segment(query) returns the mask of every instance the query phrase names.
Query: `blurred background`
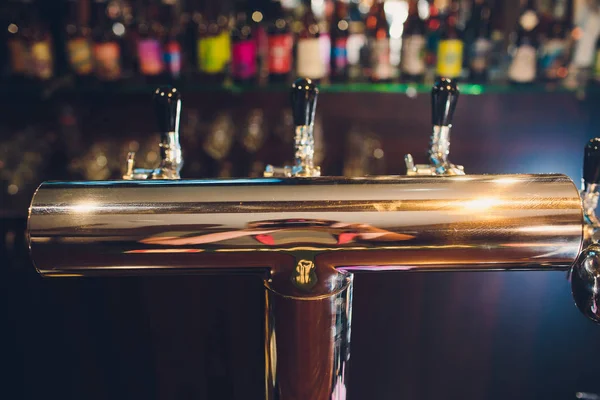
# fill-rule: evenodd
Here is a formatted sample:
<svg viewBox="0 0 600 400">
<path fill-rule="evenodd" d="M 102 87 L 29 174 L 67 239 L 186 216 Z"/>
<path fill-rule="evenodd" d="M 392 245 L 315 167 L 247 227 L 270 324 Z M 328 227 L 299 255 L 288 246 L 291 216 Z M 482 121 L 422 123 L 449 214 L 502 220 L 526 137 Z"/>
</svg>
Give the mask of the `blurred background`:
<svg viewBox="0 0 600 400">
<path fill-rule="evenodd" d="M 293 160 L 293 128 L 287 88 L 297 75 L 318 80 L 321 90 L 315 122 L 316 159 L 325 175 L 405 174 L 403 155 L 411 152 L 417 162 L 425 162 L 431 128 L 429 91 L 436 75 L 458 78 L 462 95 L 455 114 L 450 160 L 465 166 L 467 173 L 564 173 L 580 183 L 583 146 L 597 134 L 597 110 L 600 105 L 599 2 L 587 0 L 409 0 L 248 0 L 4 0 L 0 5 L 0 323 L 1 399 L 258 399 L 264 396 L 262 334 L 263 287 L 260 278 L 251 276 L 202 276 L 102 279 L 40 279 L 28 259 L 25 234 L 27 210 L 34 189 L 44 180 L 118 180 L 124 172 L 127 152 L 136 150 L 138 167 L 153 167 L 157 164 L 159 135 L 152 113 L 151 95 L 158 84 L 173 83 L 183 94 L 181 138 L 185 163 L 181 176 L 191 178 L 260 176 L 266 164 L 282 165 Z M 599 398 L 600 328 L 587 321 L 574 307 L 565 273 L 413 273 L 361 274 L 356 277 L 348 399 L 506 399 L 552 399 Z"/>
</svg>

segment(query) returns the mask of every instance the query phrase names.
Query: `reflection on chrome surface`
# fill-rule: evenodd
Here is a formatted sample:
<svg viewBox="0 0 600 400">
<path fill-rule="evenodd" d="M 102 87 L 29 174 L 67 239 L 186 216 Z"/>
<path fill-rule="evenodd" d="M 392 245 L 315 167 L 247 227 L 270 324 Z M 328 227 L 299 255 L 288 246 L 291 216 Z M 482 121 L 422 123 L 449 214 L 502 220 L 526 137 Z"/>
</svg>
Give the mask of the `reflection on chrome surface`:
<svg viewBox="0 0 600 400">
<path fill-rule="evenodd" d="M 161 181 L 46 183 L 39 188 L 32 202 L 29 221 L 29 237 L 32 256 L 38 270 L 45 275 L 78 274 L 82 275 L 144 273 L 162 269 L 200 271 L 219 269 L 272 268 L 278 258 L 270 256 L 251 257 L 265 262 L 247 262 L 251 253 L 287 255 L 302 251 L 314 252 L 315 263 L 357 269 L 473 269 L 568 268 L 577 256 L 582 242 L 582 204 L 575 186 L 567 177 L 560 175 L 515 175 L 506 176 L 335 178 L 248 179 L 221 181 Z"/>
</svg>

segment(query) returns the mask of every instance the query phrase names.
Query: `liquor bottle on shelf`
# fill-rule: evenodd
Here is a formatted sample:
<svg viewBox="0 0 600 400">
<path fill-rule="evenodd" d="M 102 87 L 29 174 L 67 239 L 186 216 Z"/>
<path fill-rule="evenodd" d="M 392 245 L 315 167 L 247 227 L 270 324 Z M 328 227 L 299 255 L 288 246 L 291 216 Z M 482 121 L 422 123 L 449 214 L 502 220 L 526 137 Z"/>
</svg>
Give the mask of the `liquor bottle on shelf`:
<svg viewBox="0 0 600 400">
<path fill-rule="evenodd" d="M 569 5 L 567 0 L 556 0 L 555 2 L 551 20 L 546 33 L 546 38 L 541 48 L 539 64 L 541 78 L 546 81 L 555 81 L 563 79 L 567 76 L 567 66 L 569 54 L 569 36 L 571 28 L 569 20 Z"/>
<path fill-rule="evenodd" d="M 231 71 L 233 80 L 239 84 L 246 84 L 254 82 L 257 77 L 257 42 L 253 34 L 250 24 L 248 23 L 247 12 L 241 8 L 237 11 L 235 27 L 232 31 L 232 62 Z"/>
<path fill-rule="evenodd" d="M 330 27 L 327 19 L 323 18 L 318 21 L 319 31 L 319 42 L 320 46 L 321 60 L 323 64 L 325 80 L 326 78 L 327 80 L 330 74 L 331 54 L 332 49 L 331 44 L 331 40 Z"/>
<path fill-rule="evenodd" d="M 163 21 L 162 25 L 166 32 L 163 47 L 164 74 L 167 81 L 177 81 L 181 77 L 183 65 L 182 44 L 187 16 L 183 14 L 178 6 L 177 0 L 162 0 L 160 15 Z"/>
<path fill-rule="evenodd" d="M 350 32 L 350 24 L 348 10 L 348 4 L 346 0 L 336 0 L 330 26 L 330 37 L 331 41 L 330 46 L 329 70 L 330 80 L 333 82 L 343 82 L 348 80 L 348 39 Z"/>
<path fill-rule="evenodd" d="M 30 49 L 32 72 L 33 77 L 38 80 L 43 81 L 48 80 L 54 76 L 54 56 L 51 33 L 46 23 L 42 18 L 39 8 L 36 7 L 32 8 L 30 30 Z"/>
<path fill-rule="evenodd" d="M 534 0 L 527 0 L 526 4 L 521 10 L 518 21 L 516 42 L 512 61 L 509 67 L 508 74 L 509 82 L 517 84 L 527 84 L 535 81 L 537 73 L 537 49 L 539 45 L 538 30 L 540 19 Z"/>
<path fill-rule="evenodd" d="M 67 5 L 67 19 L 65 28 L 66 34 L 66 51 L 69 68 L 80 80 L 88 78 L 93 74 L 93 62 L 91 37 L 89 0 L 68 0 Z"/>
<path fill-rule="evenodd" d="M 298 36 L 296 62 L 296 74 L 301 77 L 311 78 L 314 81 L 322 80 L 325 75 L 325 65 L 322 58 L 322 54 L 320 44 L 320 30 L 319 25 L 310 6 L 311 1 L 305 1 L 304 13 L 301 20 L 302 25 Z"/>
<path fill-rule="evenodd" d="M 420 17 L 418 11 L 418 0 L 411 0 L 409 3 L 409 8 L 407 20 L 405 21 L 404 28 L 402 35 L 402 48 L 400 70 L 401 68 L 401 76 L 403 81 L 418 82 L 423 81 L 425 70 L 425 48 L 426 40 L 425 36 L 426 32 L 425 22 Z"/>
<path fill-rule="evenodd" d="M 290 27 L 285 17 L 282 6 L 280 1 L 273 1 L 270 5 L 269 20 L 267 29 L 268 53 L 268 70 L 270 82 L 279 83 L 288 81 L 292 67 L 293 40 Z"/>
<path fill-rule="evenodd" d="M 572 60 L 569 69 L 568 76 L 564 83 L 569 88 L 585 87 L 590 76 L 590 71 L 593 67 L 596 42 L 600 36 L 600 5 L 596 2 L 587 2 L 578 4 L 577 18 L 575 22 L 576 27 L 571 34 L 574 41 L 574 47 Z"/>
<path fill-rule="evenodd" d="M 366 30 L 369 49 L 369 58 L 370 64 L 367 69 L 369 79 L 373 82 L 391 82 L 393 75 L 393 69 L 390 58 L 390 41 L 389 24 L 387 20 L 384 8 L 384 2 L 381 0 L 376 0 L 373 4 L 366 19 Z"/>
<path fill-rule="evenodd" d="M 27 40 L 27 33 L 30 31 L 27 18 L 32 14 L 33 5 L 31 0 L 14 0 L 10 3 L 8 23 L 6 28 L 8 33 L 7 38 L 8 55 L 10 60 L 9 65 L 10 70 L 9 73 L 11 81 L 18 83 L 25 81 L 31 74 L 31 61 L 29 48 L 29 44 Z"/>
<path fill-rule="evenodd" d="M 506 80 L 506 75 L 510 59 L 506 50 L 505 43 L 505 24 L 504 17 L 505 3 L 502 1 L 494 1 L 492 6 L 490 22 L 491 28 L 491 42 L 492 48 L 489 55 L 488 66 L 488 79 L 492 82 L 502 82 Z"/>
<path fill-rule="evenodd" d="M 111 19 L 108 15 L 107 0 L 94 0 L 94 25 L 92 32 L 94 41 L 93 46 L 94 66 L 94 70 L 96 78 L 101 81 L 115 81 L 120 79 L 122 75 L 121 50 L 120 38 L 116 33 L 120 33 L 118 26 L 113 26 Z"/>
<path fill-rule="evenodd" d="M 453 1 L 450 7 L 445 10 L 445 14 L 442 20 L 440 40 L 438 44 L 437 59 L 437 65 L 436 72 L 438 76 L 445 78 L 459 78 L 462 72 L 463 62 L 464 43 L 462 39 L 461 34 L 457 26 L 457 21 L 458 3 Z"/>
<path fill-rule="evenodd" d="M 198 26 L 197 47 L 198 65 L 198 71 L 202 80 L 212 83 L 223 83 L 227 77 L 229 72 L 231 57 L 231 42 L 229 26 L 229 18 L 223 3 L 219 3 L 221 7 L 214 8 L 215 3 L 209 3 L 205 17 Z"/>
<path fill-rule="evenodd" d="M 148 83 L 156 83 L 161 80 L 164 69 L 164 61 L 162 44 L 166 29 L 159 21 L 159 9 L 156 1 L 149 1 L 141 11 L 137 25 L 137 51 L 139 74 L 146 79 Z"/>
<path fill-rule="evenodd" d="M 336 0 L 330 31 L 331 41 L 330 70 L 330 80 L 333 82 L 344 82 L 348 80 L 348 53 L 347 48 L 348 44 L 349 30 L 348 7 L 347 0 Z"/>
<path fill-rule="evenodd" d="M 433 83 L 435 79 L 437 64 L 437 57 L 438 47 L 442 31 L 442 26 L 443 16 L 442 11 L 448 7 L 447 2 L 440 3 L 436 1 L 431 1 L 429 4 L 428 17 L 426 21 L 426 34 L 425 63 L 426 66 L 425 81 L 429 83 Z"/>
<path fill-rule="evenodd" d="M 469 52 L 468 56 L 469 74 L 469 81 L 476 83 L 482 83 L 488 81 L 488 73 L 490 62 L 490 57 L 492 48 L 491 33 L 491 8 L 487 0 L 474 0 L 470 18 L 467 23 L 466 30 L 469 36 Z"/>
<path fill-rule="evenodd" d="M 596 85 L 600 84 L 600 36 L 597 41 L 596 41 L 594 62 L 592 74 L 592 79 L 595 84 Z"/>
<path fill-rule="evenodd" d="M 368 59 L 368 48 L 366 45 L 365 25 L 360 12 L 358 6 L 355 2 L 351 2 L 349 9 L 349 34 L 346 48 L 347 52 L 348 70 L 348 79 L 351 81 L 359 81 L 364 77 L 363 72 L 363 64 L 367 65 Z"/>
</svg>

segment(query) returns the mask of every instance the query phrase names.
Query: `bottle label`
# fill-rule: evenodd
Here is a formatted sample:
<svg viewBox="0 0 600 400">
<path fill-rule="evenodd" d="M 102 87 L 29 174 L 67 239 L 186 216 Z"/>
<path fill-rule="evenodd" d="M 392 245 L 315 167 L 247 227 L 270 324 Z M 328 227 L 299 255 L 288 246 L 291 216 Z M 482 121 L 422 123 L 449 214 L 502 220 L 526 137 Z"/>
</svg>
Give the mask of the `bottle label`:
<svg viewBox="0 0 600 400">
<path fill-rule="evenodd" d="M 241 79 L 246 79 L 254 77 L 257 72 L 257 65 L 256 61 L 257 53 L 257 46 L 255 40 L 244 40 L 233 44 L 232 55 L 232 74 L 234 78 Z"/>
<path fill-rule="evenodd" d="M 198 64 L 200 72 L 211 74 L 213 74 L 225 72 L 230 61 L 231 57 L 231 45 L 229 33 L 224 31 L 215 36 L 201 38 L 197 41 L 198 53 Z"/>
<path fill-rule="evenodd" d="M 361 51 L 365 46 L 367 42 L 366 37 L 364 34 L 353 33 L 348 37 L 346 49 L 347 49 L 347 57 L 349 65 L 356 65 L 360 63 L 360 59 Z"/>
<path fill-rule="evenodd" d="M 297 44 L 297 75 L 303 77 L 314 79 L 321 79 L 325 74 L 325 70 L 321 55 L 320 43 L 319 38 L 310 38 L 306 39 L 300 39 Z"/>
<path fill-rule="evenodd" d="M 91 44 L 90 41 L 84 38 L 75 38 L 67 41 L 67 50 L 69 62 L 72 69 L 77 75 L 87 75 L 91 73 L 93 69 Z"/>
<path fill-rule="evenodd" d="M 324 71 L 324 75 L 328 75 L 330 71 L 331 49 L 331 38 L 328 32 L 322 32 L 319 37 L 320 49 L 321 60 L 323 63 Z"/>
<path fill-rule="evenodd" d="M 138 54 L 140 71 L 142 75 L 154 76 L 160 74 L 163 70 L 163 59 L 161 46 L 158 40 L 154 39 L 143 39 L 138 41 Z"/>
<path fill-rule="evenodd" d="M 424 74 L 425 70 L 425 62 L 424 58 L 425 54 L 425 47 L 426 41 L 424 36 L 420 35 L 411 35 L 403 39 L 401 62 L 401 68 L 403 73 L 415 76 Z"/>
<path fill-rule="evenodd" d="M 463 54 L 463 41 L 456 39 L 452 39 L 450 40 L 441 40 L 439 43 L 438 51 L 437 72 L 439 76 L 450 78 L 455 78 L 460 76 L 462 70 Z"/>
<path fill-rule="evenodd" d="M 489 59 L 491 53 L 492 45 L 491 41 L 485 38 L 477 38 L 471 47 L 470 62 L 470 67 L 472 71 L 479 73 L 483 73 L 488 67 Z"/>
<path fill-rule="evenodd" d="M 393 70 L 390 60 L 390 47 L 388 38 L 379 38 L 374 41 L 373 44 L 371 56 L 372 70 L 372 78 L 379 80 L 386 80 L 392 78 Z"/>
<path fill-rule="evenodd" d="M 31 55 L 33 64 L 34 74 L 37 77 L 41 79 L 48 79 L 52 77 L 53 73 L 53 62 L 51 46 L 49 40 L 44 40 L 42 41 L 38 41 L 33 43 L 31 47 Z"/>
<path fill-rule="evenodd" d="M 30 55 L 27 47 L 24 41 L 17 39 L 12 39 L 8 41 L 8 46 L 10 54 L 10 61 L 11 69 L 13 74 L 26 74 L 28 71 L 28 66 L 30 63 Z"/>
<path fill-rule="evenodd" d="M 94 54 L 96 74 L 99 79 L 106 80 L 114 80 L 119 78 L 121 74 L 120 55 L 120 48 L 117 42 L 102 42 L 94 44 Z"/>
<path fill-rule="evenodd" d="M 347 41 L 348 42 L 347 38 L 337 38 L 334 43 L 333 54 L 334 59 L 335 73 L 342 73 L 346 67 L 348 63 Z"/>
<path fill-rule="evenodd" d="M 290 72 L 292 65 L 292 49 L 293 43 L 292 36 L 288 34 L 282 34 L 280 35 L 270 35 L 268 38 L 268 67 L 269 73 L 276 74 L 285 74 Z"/>
<path fill-rule="evenodd" d="M 530 45 L 520 45 L 517 49 L 508 71 L 508 75 L 511 80 L 515 82 L 525 83 L 532 82 L 536 76 L 536 48 Z"/>
<path fill-rule="evenodd" d="M 164 58 L 165 65 L 168 72 L 172 77 L 178 77 L 181 72 L 181 47 L 179 41 L 172 40 L 167 43 L 165 47 Z"/>
</svg>

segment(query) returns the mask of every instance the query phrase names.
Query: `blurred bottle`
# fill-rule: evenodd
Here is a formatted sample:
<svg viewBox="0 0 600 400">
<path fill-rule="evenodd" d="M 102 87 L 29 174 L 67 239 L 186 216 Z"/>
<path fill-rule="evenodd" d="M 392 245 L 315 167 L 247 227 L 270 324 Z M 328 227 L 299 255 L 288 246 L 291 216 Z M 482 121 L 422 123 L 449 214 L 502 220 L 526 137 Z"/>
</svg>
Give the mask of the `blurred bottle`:
<svg viewBox="0 0 600 400">
<path fill-rule="evenodd" d="M 425 50 L 426 40 L 425 36 L 426 30 L 425 23 L 418 14 L 418 0 L 411 0 L 409 3 L 409 8 L 407 20 L 405 21 L 404 28 L 402 35 L 402 51 L 400 69 L 401 67 L 401 76 L 403 81 L 418 82 L 423 81 L 425 70 Z"/>
<path fill-rule="evenodd" d="M 268 39 L 268 65 L 269 81 L 278 83 L 287 81 L 289 77 L 292 67 L 292 56 L 293 40 L 288 22 L 285 17 L 282 6 L 280 1 L 273 1 L 270 5 L 267 31 Z"/>
<path fill-rule="evenodd" d="M 572 36 L 575 41 L 573 57 L 571 65 L 569 69 L 569 76 L 566 85 L 570 87 L 583 87 L 586 83 L 593 65 L 595 52 L 595 46 L 597 41 L 600 36 L 600 5 L 596 2 L 589 1 L 582 4 L 578 9 L 576 21 L 576 27 L 573 31 Z"/>
<path fill-rule="evenodd" d="M 262 148 L 266 137 L 264 117 L 263 109 L 256 108 L 248 111 L 247 115 L 243 117 L 243 122 L 239 124 L 236 128 L 238 135 L 237 139 L 231 151 L 231 156 L 234 160 L 234 175 L 240 177 L 254 177 L 261 176 L 264 170 L 264 166 L 257 171 L 258 164 L 262 164 L 259 159 L 257 152 Z"/>
<path fill-rule="evenodd" d="M 460 78 L 463 66 L 463 60 L 464 44 L 459 30 L 457 26 L 458 3 L 453 1 L 450 7 L 444 10 L 444 15 L 441 26 L 441 36 L 438 44 L 437 59 L 437 67 L 436 72 L 438 76 L 448 78 Z"/>
<path fill-rule="evenodd" d="M 344 82 L 348 80 L 348 46 L 349 28 L 348 7 L 347 0 L 336 0 L 331 26 L 331 44 L 330 67 L 330 80 L 333 82 Z"/>
<path fill-rule="evenodd" d="M 125 30 L 125 26 L 113 24 L 108 13 L 107 0 L 94 0 L 94 8 L 93 12 L 94 20 L 94 25 L 92 32 L 94 41 L 93 45 L 94 67 L 96 78 L 102 81 L 114 81 L 120 79 L 122 75 L 121 56 L 121 48 L 120 37 L 116 34 L 120 33 L 123 34 Z"/>
<path fill-rule="evenodd" d="M 449 6 L 445 3 L 439 4 L 434 1 L 429 3 L 428 17 L 426 21 L 426 50 L 425 54 L 426 74 L 426 82 L 433 82 L 435 78 L 437 66 L 437 59 L 438 47 L 442 31 L 442 23 L 444 15 L 442 13 L 443 10 Z"/>
<path fill-rule="evenodd" d="M 162 0 L 160 15 L 162 21 L 162 26 L 165 31 L 163 48 L 164 74 L 167 81 L 176 81 L 181 77 L 183 65 L 182 48 L 183 34 L 185 30 L 187 15 L 184 15 L 180 6 L 176 0 Z"/>
<path fill-rule="evenodd" d="M 52 40 L 51 34 L 48 25 L 42 18 L 39 7 L 33 7 L 30 17 L 32 21 L 28 27 L 30 34 L 29 38 L 30 42 L 30 52 L 31 56 L 32 74 L 36 79 L 44 81 L 53 77 L 54 73 L 54 64 Z"/>
<path fill-rule="evenodd" d="M 555 81 L 563 79 L 567 76 L 567 70 L 569 54 L 569 37 L 571 29 L 570 16 L 569 8 L 572 3 L 566 0 L 556 0 L 554 6 L 551 20 L 546 33 L 546 38 L 541 48 L 541 52 L 539 61 L 540 73 L 542 79 L 548 81 Z"/>
<path fill-rule="evenodd" d="M 349 25 L 349 34 L 346 48 L 347 52 L 348 70 L 348 79 L 351 81 L 359 81 L 364 78 L 363 71 L 364 67 L 368 64 L 368 52 L 364 21 L 356 3 L 352 1 L 349 8 L 349 14 L 350 18 Z"/>
<path fill-rule="evenodd" d="M 522 9 L 519 16 L 517 30 L 517 34 L 513 58 L 508 71 L 508 78 L 512 83 L 521 84 L 525 84 L 534 82 L 536 78 L 537 65 L 537 49 L 539 45 L 538 30 L 540 19 L 534 0 L 527 0 L 525 5 Z"/>
<path fill-rule="evenodd" d="M 466 26 L 466 32 L 469 37 L 467 41 L 469 44 L 468 62 L 469 66 L 469 81 L 476 83 L 482 83 L 488 81 L 488 73 L 492 48 L 491 33 L 491 8 L 487 0 L 474 0 L 469 21 Z"/>
<path fill-rule="evenodd" d="M 27 41 L 27 32 L 31 30 L 28 26 L 28 16 L 32 14 L 33 4 L 31 0 L 13 0 L 10 4 L 7 31 L 7 44 L 10 61 L 10 75 L 11 81 L 18 83 L 25 81 L 30 74 L 31 60 L 29 45 Z"/>
<path fill-rule="evenodd" d="M 325 66 L 322 57 L 319 38 L 320 34 L 320 30 L 319 25 L 311 8 L 311 0 L 306 0 L 304 6 L 304 13 L 301 20 L 302 25 L 298 36 L 296 62 L 296 76 L 308 78 L 318 81 L 322 79 L 325 75 Z"/>
<path fill-rule="evenodd" d="M 369 58 L 370 64 L 367 70 L 367 74 L 372 82 L 391 82 L 393 75 L 393 68 L 390 61 L 390 40 L 389 25 L 385 13 L 383 0 L 376 0 L 373 4 L 366 19 L 366 30 L 369 49 Z"/>
<path fill-rule="evenodd" d="M 319 37 L 320 57 L 323 64 L 324 74 L 323 74 L 325 79 L 328 80 L 330 74 L 331 60 L 332 44 L 331 40 L 330 27 L 327 19 L 322 18 L 318 20 L 319 32 Z"/>
<path fill-rule="evenodd" d="M 600 36 L 596 42 L 595 51 L 595 56 L 592 74 L 592 78 L 596 85 L 600 84 Z"/>
<path fill-rule="evenodd" d="M 504 8 L 505 4 L 503 1 L 494 1 L 491 14 L 491 28 L 492 32 L 491 36 L 492 48 L 490 52 L 488 72 L 488 77 L 491 82 L 503 82 L 506 80 L 506 76 L 510 60 L 506 51 L 505 34 Z"/>
<path fill-rule="evenodd" d="M 166 27 L 162 25 L 159 19 L 159 5 L 156 0 L 150 0 L 138 11 L 140 11 L 137 23 L 137 51 L 139 74 L 146 78 L 147 82 L 154 83 L 159 81 L 164 70 L 164 60 L 162 47 L 162 43 L 166 34 Z"/>
<path fill-rule="evenodd" d="M 257 76 L 257 43 L 248 20 L 246 11 L 240 6 L 237 13 L 235 26 L 232 32 L 232 76 L 235 82 L 239 84 L 246 84 L 254 82 Z"/>
<path fill-rule="evenodd" d="M 201 79 L 211 83 L 223 83 L 228 75 L 231 58 L 231 40 L 229 26 L 229 19 L 225 3 L 209 3 L 206 12 L 205 17 L 198 26 L 197 46 L 198 66 L 198 72 L 200 73 Z"/>
<path fill-rule="evenodd" d="M 85 79 L 91 76 L 93 71 L 93 63 L 90 20 L 90 4 L 89 0 L 69 0 L 67 3 L 66 38 L 66 50 L 68 62 L 70 69 L 80 80 Z"/>
<path fill-rule="evenodd" d="M 233 173 L 233 164 L 229 159 L 230 152 L 234 143 L 235 135 L 235 126 L 233 122 L 230 110 L 219 112 L 208 128 L 207 132 L 202 145 L 204 151 L 209 157 L 204 160 L 205 170 L 209 177 L 231 177 Z"/>
</svg>

